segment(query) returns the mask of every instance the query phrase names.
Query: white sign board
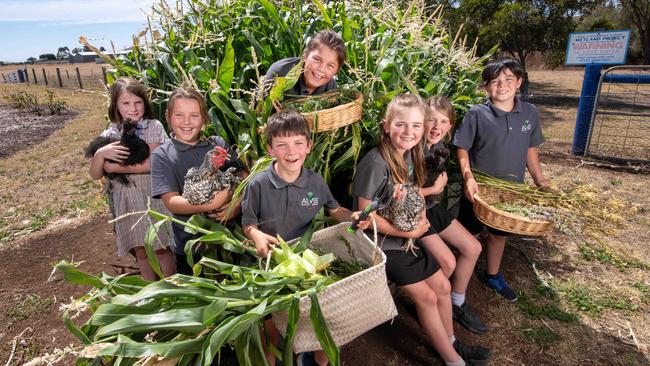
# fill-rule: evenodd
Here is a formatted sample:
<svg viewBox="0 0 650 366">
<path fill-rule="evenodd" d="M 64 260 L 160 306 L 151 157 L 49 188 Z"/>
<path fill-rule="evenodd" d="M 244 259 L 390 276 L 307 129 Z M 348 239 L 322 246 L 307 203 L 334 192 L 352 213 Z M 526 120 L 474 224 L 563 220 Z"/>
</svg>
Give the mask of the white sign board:
<svg viewBox="0 0 650 366">
<path fill-rule="evenodd" d="M 565 64 L 570 65 L 599 64 L 625 64 L 630 38 L 630 30 L 623 30 L 619 31 L 587 32 L 570 33 L 568 41 Z"/>
</svg>

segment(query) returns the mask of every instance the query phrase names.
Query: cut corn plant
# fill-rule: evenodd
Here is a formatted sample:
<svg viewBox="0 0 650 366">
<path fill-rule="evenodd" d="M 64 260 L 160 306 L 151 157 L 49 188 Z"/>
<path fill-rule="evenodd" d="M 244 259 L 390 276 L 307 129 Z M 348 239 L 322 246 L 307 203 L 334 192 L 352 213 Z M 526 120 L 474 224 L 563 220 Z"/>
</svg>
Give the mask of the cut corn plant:
<svg viewBox="0 0 650 366">
<path fill-rule="evenodd" d="M 310 318 L 321 345 L 333 364 L 339 365 L 338 353 L 321 312 L 316 293 L 338 279 L 324 271 L 336 259 L 332 253 L 320 255 L 307 248 L 313 230 L 309 230 L 297 243 L 290 245 L 280 239 L 280 246 L 273 250 L 268 265 L 263 260 L 250 266 L 241 266 L 204 256 L 194 267 L 204 272 L 205 278 L 177 274 L 157 282 L 146 281 L 132 276 L 91 275 L 80 271 L 71 263 L 61 262 L 55 266 L 68 282 L 93 286 L 92 290 L 81 299 L 93 312 L 90 318 L 81 328 L 74 324 L 66 311 L 64 318 L 67 328 L 84 343 L 77 365 L 97 364 L 101 362 L 128 365 L 149 358 L 167 359 L 179 365 L 207 365 L 216 360 L 222 347 L 229 345 L 235 347 L 240 365 L 266 365 L 259 328 L 265 316 L 280 311 L 288 311 L 293 322 L 288 325 L 282 359 L 285 365 L 292 365 L 292 343 L 296 328 L 299 297 L 309 296 L 312 302 Z M 188 231 L 203 234 L 198 241 L 220 245 L 236 254 L 252 250 L 245 241 L 221 227 L 204 228 L 205 221 L 194 217 L 184 224 Z M 176 220 L 171 217 L 152 211 L 148 212 L 160 222 Z M 150 230 L 154 232 L 157 226 L 152 226 Z"/>
</svg>

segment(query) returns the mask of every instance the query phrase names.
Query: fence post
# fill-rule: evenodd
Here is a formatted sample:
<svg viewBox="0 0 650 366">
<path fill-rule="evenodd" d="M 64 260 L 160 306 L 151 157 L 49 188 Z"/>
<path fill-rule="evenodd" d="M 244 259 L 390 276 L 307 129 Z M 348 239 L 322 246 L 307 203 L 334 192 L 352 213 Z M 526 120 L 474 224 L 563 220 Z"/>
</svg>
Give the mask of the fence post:
<svg viewBox="0 0 650 366">
<path fill-rule="evenodd" d="M 65 72 L 66 70 L 67 79 L 70 79 L 69 72 L 66 68 Z"/>
<path fill-rule="evenodd" d="M 63 86 L 60 70 L 57 66 L 56 70 L 59 83 L 59 86 L 62 87 L 63 87 Z"/>
<path fill-rule="evenodd" d="M 35 85 L 36 84 L 38 84 L 37 77 L 35 71 L 35 70 L 36 69 L 32 68 L 33 77 Z"/>
<path fill-rule="evenodd" d="M 595 99 L 598 89 L 598 85 L 602 68 L 602 64 L 586 64 L 581 94 L 579 102 L 574 133 L 573 142 L 571 149 L 571 154 L 576 155 L 584 155 L 588 137 Z"/>
<path fill-rule="evenodd" d="M 23 71 L 24 72 L 25 80 L 26 83 L 29 83 L 29 79 L 28 72 L 27 68 L 25 67 Z"/>
<path fill-rule="evenodd" d="M 107 81 L 106 68 L 102 67 L 102 71 L 104 86 L 108 85 L 107 84 Z"/>
<path fill-rule="evenodd" d="M 42 70 L 44 81 L 46 86 L 48 85 L 48 81 L 45 69 L 43 67 Z"/>
<path fill-rule="evenodd" d="M 83 89 L 83 87 L 81 79 L 80 72 L 78 67 L 76 67 L 76 72 L 78 80 L 80 90 L 81 89 Z"/>
</svg>

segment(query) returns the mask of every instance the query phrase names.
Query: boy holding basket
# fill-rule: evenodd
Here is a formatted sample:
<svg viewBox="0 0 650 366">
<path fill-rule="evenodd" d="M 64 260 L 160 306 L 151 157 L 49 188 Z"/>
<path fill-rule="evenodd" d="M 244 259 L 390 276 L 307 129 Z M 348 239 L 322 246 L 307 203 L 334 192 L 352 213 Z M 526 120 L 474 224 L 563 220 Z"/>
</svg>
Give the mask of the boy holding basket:
<svg viewBox="0 0 650 366">
<path fill-rule="evenodd" d="M 475 216 L 473 211 L 474 193 L 481 193 L 471 170 L 474 169 L 501 179 L 523 183 L 526 167 L 538 187 L 548 187 L 548 183 L 542 174 L 537 147 L 544 141 L 537 110 L 533 105 L 523 101 L 515 95 L 522 83 L 523 69 L 517 60 L 505 59 L 489 63 L 482 72 L 483 86 L 490 100 L 484 104 L 474 105 L 465 116 L 455 134 L 453 143 L 457 148 L 457 156 L 464 183 L 465 197 L 461 198 L 458 220 L 473 234 L 477 235 L 484 226 Z M 481 279 L 503 297 L 511 301 L 517 301 L 517 294 L 507 283 L 500 268 L 506 241 L 507 233 L 488 227 L 486 250 L 487 268 Z"/>
</svg>

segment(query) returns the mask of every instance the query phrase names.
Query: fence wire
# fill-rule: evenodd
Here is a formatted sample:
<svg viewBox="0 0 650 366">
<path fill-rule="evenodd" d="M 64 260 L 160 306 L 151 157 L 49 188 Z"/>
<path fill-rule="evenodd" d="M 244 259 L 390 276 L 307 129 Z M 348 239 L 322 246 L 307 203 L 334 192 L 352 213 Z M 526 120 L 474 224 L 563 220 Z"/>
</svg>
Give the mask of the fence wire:
<svg viewBox="0 0 650 366">
<path fill-rule="evenodd" d="M 600 93 L 596 101 L 595 113 L 593 117 L 587 148 L 587 155 L 628 162 L 650 162 L 650 66 L 646 68 L 621 68 L 607 71 L 612 76 L 631 75 L 632 79 L 625 82 L 603 82 L 600 87 Z"/>
</svg>

